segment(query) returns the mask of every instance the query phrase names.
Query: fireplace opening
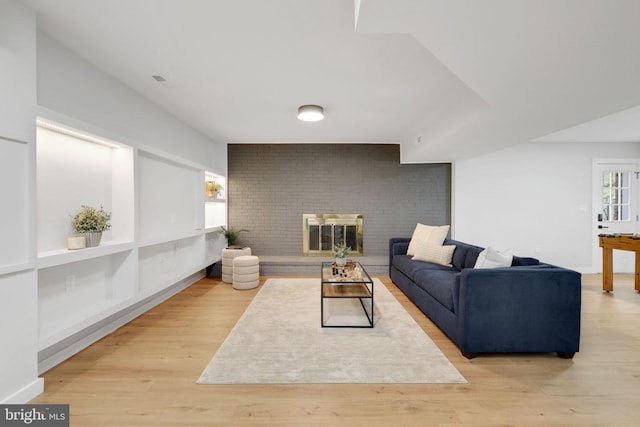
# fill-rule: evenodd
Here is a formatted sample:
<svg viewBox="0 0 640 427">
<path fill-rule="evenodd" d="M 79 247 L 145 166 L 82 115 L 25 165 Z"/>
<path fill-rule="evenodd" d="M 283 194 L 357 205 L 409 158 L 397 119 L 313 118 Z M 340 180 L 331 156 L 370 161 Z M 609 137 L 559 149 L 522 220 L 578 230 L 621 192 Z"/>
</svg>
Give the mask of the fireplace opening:
<svg viewBox="0 0 640 427">
<path fill-rule="evenodd" d="M 363 256 L 362 240 L 363 232 L 363 218 L 362 214 L 331 214 L 303 214 L 303 255 L 308 256 L 318 255 L 321 256 L 331 256 L 333 245 L 344 243 L 351 248 L 351 255 L 356 256 Z"/>
</svg>

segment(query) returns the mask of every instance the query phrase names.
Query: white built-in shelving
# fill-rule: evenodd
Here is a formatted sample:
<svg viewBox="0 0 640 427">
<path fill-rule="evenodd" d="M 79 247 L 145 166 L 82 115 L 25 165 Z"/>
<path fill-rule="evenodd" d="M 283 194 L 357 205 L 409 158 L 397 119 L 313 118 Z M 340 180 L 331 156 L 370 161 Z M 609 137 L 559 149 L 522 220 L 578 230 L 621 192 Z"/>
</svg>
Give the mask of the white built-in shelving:
<svg viewBox="0 0 640 427">
<path fill-rule="evenodd" d="M 226 203 L 223 190 L 213 198 L 205 195 L 205 182 L 213 180 L 224 188 L 226 177 L 202 166 L 169 154 L 109 139 L 42 118 L 39 122 L 36 145 L 37 173 L 37 259 L 39 322 L 39 350 L 50 353 L 50 349 L 133 307 L 143 304 L 219 260 L 225 243 L 219 229 L 226 224 Z M 99 206 L 112 213 L 112 228 L 104 233 L 99 247 L 72 250 L 66 249 L 66 237 L 72 234 L 71 218 L 82 205 Z M 12 253 L 0 253 L 0 272 L 13 264 L 27 263 L 26 247 Z M 17 167 L 26 155 L 18 144 L 14 154 Z"/>
<path fill-rule="evenodd" d="M 25 270 L 33 266 L 32 243 L 24 237 L 32 235 L 30 222 L 31 218 L 29 207 L 31 203 L 32 185 L 32 179 L 30 175 L 30 151 L 33 145 L 27 142 L 9 138 L 0 137 L 0 154 L 2 158 L 2 166 L 0 170 L 0 192 L 3 196 L 4 209 L 0 209 L 0 234 L 2 238 L 2 244 L 0 244 L 0 275 L 9 274 Z"/>
</svg>

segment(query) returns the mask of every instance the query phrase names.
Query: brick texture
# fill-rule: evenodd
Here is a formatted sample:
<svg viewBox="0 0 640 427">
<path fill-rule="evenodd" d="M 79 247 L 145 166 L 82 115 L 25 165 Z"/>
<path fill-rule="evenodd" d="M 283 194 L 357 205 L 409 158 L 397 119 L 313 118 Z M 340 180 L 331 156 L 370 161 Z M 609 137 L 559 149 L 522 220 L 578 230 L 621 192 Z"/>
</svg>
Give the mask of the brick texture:
<svg viewBox="0 0 640 427">
<path fill-rule="evenodd" d="M 255 255 L 298 256 L 302 255 L 302 213 L 361 213 L 364 219 L 363 247 L 365 256 L 387 256 L 389 237 L 410 236 L 417 222 L 433 225 L 451 224 L 451 164 L 399 164 L 399 145 L 380 144 L 228 144 L 228 177 L 227 188 L 229 225 L 235 228 L 247 228 L 249 232 L 240 234 L 239 243 L 250 246 Z"/>
</svg>

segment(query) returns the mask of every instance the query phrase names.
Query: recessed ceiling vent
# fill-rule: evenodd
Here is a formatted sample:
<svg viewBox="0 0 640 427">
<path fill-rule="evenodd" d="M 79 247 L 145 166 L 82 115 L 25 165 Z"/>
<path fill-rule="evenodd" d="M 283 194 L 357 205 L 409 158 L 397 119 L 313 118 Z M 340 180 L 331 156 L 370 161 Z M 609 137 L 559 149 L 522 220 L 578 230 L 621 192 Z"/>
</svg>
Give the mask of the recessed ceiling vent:
<svg viewBox="0 0 640 427">
<path fill-rule="evenodd" d="M 158 82 L 166 82 L 167 80 L 161 75 L 152 75 L 152 78 Z"/>
</svg>

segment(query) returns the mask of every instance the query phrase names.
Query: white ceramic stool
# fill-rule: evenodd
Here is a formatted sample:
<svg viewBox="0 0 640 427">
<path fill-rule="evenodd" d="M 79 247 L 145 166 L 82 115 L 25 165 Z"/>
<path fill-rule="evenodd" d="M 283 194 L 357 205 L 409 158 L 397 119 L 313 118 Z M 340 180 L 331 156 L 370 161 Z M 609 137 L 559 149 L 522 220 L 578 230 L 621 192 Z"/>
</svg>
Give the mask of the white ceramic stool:
<svg viewBox="0 0 640 427">
<path fill-rule="evenodd" d="M 233 249 L 231 248 L 224 248 L 222 252 L 222 281 L 226 283 L 233 283 L 233 261 L 236 257 L 241 256 L 246 256 L 251 255 L 251 247 L 246 247 L 244 248 Z"/>
<path fill-rule="evenodd" d="M 256 256 L 246 255 L 233 258 L 233 289 L 253 289 L 259 285 L 259 258 Z"/>
</svg>

